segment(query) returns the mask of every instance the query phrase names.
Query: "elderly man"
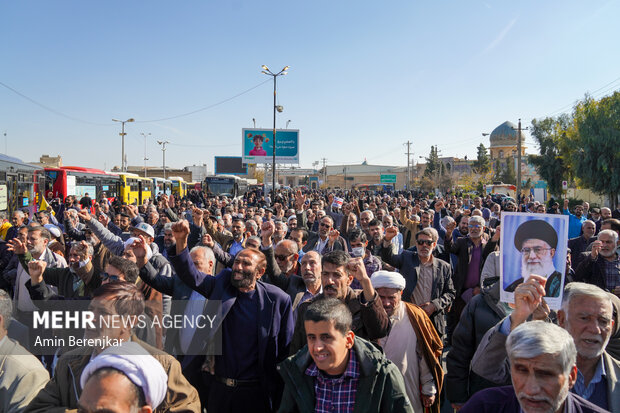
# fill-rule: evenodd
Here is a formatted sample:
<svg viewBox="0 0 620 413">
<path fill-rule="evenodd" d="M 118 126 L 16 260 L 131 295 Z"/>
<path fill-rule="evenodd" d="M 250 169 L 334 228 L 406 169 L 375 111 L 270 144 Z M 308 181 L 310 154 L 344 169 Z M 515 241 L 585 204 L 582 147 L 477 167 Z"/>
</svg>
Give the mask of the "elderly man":
<svg viewBox="0 0 620 413">
<path fill-rule="evenodd" d="M 438 237 L 437 231 L 431 228 L 424 229 L 415 234 L 416 246 L 416 251 L 405 250 L 400 254 L 394 255 L 390 240 L 395 237 L 398 230 L 394 228 L 388 228 L 383 243 L 384 247 L 381 252 L 383 260 L 387 262 L 400 270 L 406 282 L 404 289 L 403 300 L 418 305 L 432 321 L 439 336 L 443 337 L 446 331 L 446 324 L 445 313 L 450 307 L 455 297 L 455 292 L 452 280 L 452 268 L 448 263 L 433 256 L 433 251 L 437 246 Z"/>
<path fill-rule="evenodd" d="M 161 364 L 143 348 L 137 343 L 130 342 L 117 347 L 107 349 L 91 361 L 83 371 L 80 380 L 83 390 L 78 403 L 78 412 L 93 413 L 103 411 L 147 413 L 152 413 L 165 400 L 168 377 Z"/>
<path fill-rule="evenodd" d="M 13 307 L 10 296 L 4 291 L 0 289 L 0 364 L 2 368 L 2 374 L 0 374 L 0 411 L 7 413 L 17 413 L 22 411 L 45 385 L 49 380 L 49 374 L 40 361 L 31 354 L 19 343 L 8 336 L 8 329 L 10 324 Z"/>
<path fill-rule="evenodd" d="M 144 297 L 136 285 L 128 282 L 114 282 L 104 284 L 95 292 L 89 308 L 95 315 L 95 329 L 88 329 L 84 334 L 85 339 L 100 339 L 104 337 L 124 343 L 132 342 L 138 345 L 157 360 L 167 375 L 166 392 L 164 400 L 156 412 L 200 412 L 200 404 L 197 392 L 182 375 L 180 363 L 171 356 L 143 342 L 132 332 L 137 319 L 144 311 Z M 93 347 L 80 347 L 67 352 L 58 359 L 53 377 L 29 405 L 25 412 L 47 413 L 51 411 L 69 410 L 78 408 L 78 400 L 82 391 L 81 376 L 88 364 L 108 347 L 95 346 Z M 113 324 L 102 321 L 103 316 L 118 316 L 122 315 L 130 322 Z"/>
<path fill-rule="evenodd" d="M 615 413 L 620 413 L 620 387 L 617 382 L 620 372 L 620 363 L 604 351 L 611 335 L 613 324 L 613 313 L 610 295 L 596 286 L 577 282 L 566 285 L 563 297 L 562 308 L 558 313 L 558 322 L 573 338 L 577 351 L 577 377 L 573 392 L 602 408 Z M 544 319 L 550 312 L 542 300 L 545 294 L 544 285 L 546 280 L 542 277 L 533 275 L 529 280 L 518 286 L 515 292 L 515 309 L 512 314 L 497 325 L 484 336 L 472 360 L 472 370 L 477 374 L 496 383 L 506 382 L 510 374 L 505 348 L 506 338 L 510 332 L 530 318 Z"/>
<path fill-rule="evenodd" d="M 575 280 L 590 283 L 611 292 L 617 296 L 620 296 L 620 258 L 617 252 L 618 233 L 612 230 L 602 230 L 592 245 L 592 251 L 589 253 L 583 253 L 584 258 L 575 272 Z"/>
<path fill-rule="evenodd" d="M 425 312 L 411 303 L 403 302 L 401 298 L 406 282 L 401 274 L 382 270 L 376 272 L 371 279 L 372 284 L 381 299 L 384 308 L 392 323 L 390 333 L 379 341 L 388 359 L 394 363 L 403 375 L 408 398 L 415 412 L 422 412 L 424 408 L 429 408 L 433 412 L 439 412 L 439 398 L 443 377 L 443 373 L 440 362 L 443 345 L 442 341 Z"/>
<path fill-rule="evenodd" d="M 325 298 L 337 298 L 347 305 L 353 316 L 353 331 L 356 335 L 369 340 L 376 340 L 386 336 L 389 330 L 389 319 L 365 270 L 362 258 L 352 258 L 345 251 L 332 251 L 321 258 L 321 284 L 323 289 L 322 293 L 299 305 L 293 340 L 291 344 L 291 355 L 305 345 L 305 334 L 303 316 L 309 305 L 318 300 Z M 363 290 L 354 290 L 349 287 L 354 278 L 358 280 L 362 286 Z"/>
<path fill-rule="evenodd" d="M 568 248 L 570 249 L 571 259 L 571 264 L 573 268 L 577 268 L 583 258 L 581 253 L 585 252 L 589 245 L 595 240 L 596 226 L 595 222 L 589 220 L 585 220 L 582 225 L 582 233 L 579 237 L 573 238 L 568 240 Z"/>
<path fill-rule="evenodd" d="M 578 370 L 576 364 L 577 352 L 572 336 L 564 330 L 552 324 L 541 321 L 534 321 L 519 326 L 511 332 L 506 342 L 506 349 L 510 362 L 510 369 L 512 377 L 512 386 L 487 389 L 477 393 L 464 405 L 460 412 L 526 413 L 541 412 L 557 413 L 568 412 L 604 412 L 608 411 L 569 391 L 577 381 Z"/>
<path fill-rule="evenodd" d="M 172 228 L 176 243 L 176 255 L 171 258 L 171 262 L 182 281 L 208 299 L 222 301 L 221 317 L 216 318 L 213 328 L 208 331 L 197 331 L 190 344 L 190 352 L 197 345 L 201 347 L 213 341 L 214 331 L 222 331 L 221 344 L 225 350 L 222 355 L 215 356 L 214 379 L 208 398 L 208 411 L 228 412 L 239 411 L 269 412 L 277 407 L 281 395 L 282 387 L 275 365 L 287 356 L 293 329 L 293 317 L 290 298 L 278 288 L 260 281 L 266 269 L 266 259 L 260 251 L 252 249 L 244 249 L 236 255 L 232 269 L 225 269 L 215 277 L 207 277 L 197 269 L 190 259 L 187 247 L 190 228 L 186 219 L 173 224 Z"/>
<path fill-rule="evenodd" d="M 285 383 L 284 392 L 279 412 L 341 412 L 356 411 L 379 412 L 415 412 L 408 399 L 402 377 L 395 366 L 371 343 L 354 335 L 352 328 L 353 320 L 347 306 L 339 300 L 331 298 L 319 300 L 309 306 L 304 314 L 304 322 L 307 346 L 280 364 L 279 369 Z"/>
<path fill-rule="evenodd" d="M 69 267 L 61 268 L 47 268 L 47 262 L 40 260 L 31 260 L 25 254 L 21 260 L 22 265 L 26 265 L 31 279 L 26 285 L 31 295 L 31 298 L 35 299 L 33 293 L 39 297 L 53 294 L 45 284 L 57 287 L 59 295 L 65 298 L 69 298 L 90 297 L 92 293 L 101 283 L 101 275 L 94 272 L 94 268 L 92 263 L 93 251 L 93 246 L 84 241 L 72 243 L 68 256 L 69 260 Z M 40 290 L 38 293 L 32 290 Z"/>
<path fill-rule="evenodd" d="M 65 259 L 49 250 L 48 246 L 51 236 L 48 230 L 41 226 L 33 226 L 28 228 L 27 241 L 25 246 L 17 237 L 9 242 L 9 249 L 19 256 L 21 261 L 26 258 L 28 252 L 32 259 L 46 261 L 48 268 L 63 268 L 68 267 Z M 30 279 L 30 276 L 23 265 L 17 265 L 17 276 L 15 284 L 15 289 L 14 298 L 17 310 L 17 318 L 28 318 L 28 313 L 36 309 L 31 299 L 26 284 Z"/>
<path fill-rule="evenodd" d="M 19 228 L 24 225 L 25 219 L 25 213 L 20 210 L 16 210 L 18 211 L 14 211 L 11 217 L 11 222 L 12 226 L 8 229 L 5 237 L 5 241 L 9 241 L 16 237 L 18 232 Z"/>
<path fill-rule="evenodd" d="M 545 289 L 547 297 L 559 297 L 562 286 L 562 280 L 561 273 L 556 270 L 553 260 L 555 254 L 558 241 L 558 236 L 556 231 L 550 224 L 543 220 L 528 220 L 520 225 L 517 229 L 514 239 L 514 245 L 517 250 L 521 252 L 521 276 L 505 288 L 505 291 L 514 292 L 517 286 L 527 280 L 531 273 L 542 276 L 546 278 Z"/>
</svg>

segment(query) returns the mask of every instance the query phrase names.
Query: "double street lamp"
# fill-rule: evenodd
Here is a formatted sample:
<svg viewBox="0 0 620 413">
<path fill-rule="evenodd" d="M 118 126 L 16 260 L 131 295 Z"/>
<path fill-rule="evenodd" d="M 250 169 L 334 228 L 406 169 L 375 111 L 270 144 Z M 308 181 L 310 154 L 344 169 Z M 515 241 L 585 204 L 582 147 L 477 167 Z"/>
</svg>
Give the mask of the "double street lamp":
<svg viewBox="0 0 620 413">
<path fill-rule="evenodd" d="M 272 163 L 272 189 L 271 193 L 272 197 L 272 203 L 275 199 L 276 163 L 276 111 L 281 112 L 283 111 L 283 107 L 277 105 L 276 100 L 276 81 L 277 77 L 282 75 L 286 75 L 289 68 L 289 66 L 285 66 L 281 71 L 277 73 L 273 73 L 266 65 L 262 65 L 262 73 L 273 77 L 274 90 L 273 97 L 274 95 L 273 114 L 273 140 Z"/>
<path fill-rule="evenodd" d="M 125 127 L 125 123 L 132 122 L 136 121 L 135 120 L 134 118 L 130 118 L 124 121 L 123 121 L 115 119 L 112 119 L 112 121 L 119 122 L 122 124 L 122 131 L 120 134 L 122 137 L 122 154 L 121 171 L 124 172 L 126 171 L 125 158 L 125 137 L 126 133 L 124 131 Z"/>
</svg>

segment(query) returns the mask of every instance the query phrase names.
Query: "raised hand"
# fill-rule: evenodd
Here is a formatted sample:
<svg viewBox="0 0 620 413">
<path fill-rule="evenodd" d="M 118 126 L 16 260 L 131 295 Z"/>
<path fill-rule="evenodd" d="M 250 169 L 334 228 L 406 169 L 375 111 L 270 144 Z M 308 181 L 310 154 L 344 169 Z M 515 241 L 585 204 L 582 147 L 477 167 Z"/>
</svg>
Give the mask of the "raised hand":
<svg viewBox="0 0 620 413">
<path fill-rule="evenodd" d="M 110 221 L 110 219 L 108 215 L 103 213 L 98 216 L 98 221 L 105 227 L 107 227 Z"/>
<path fill-rule="evenodd" d="M 43 282 L 43 274 L 47 266 L 47 262 L 40 260 L 33 260 L 28 263 L 28 272 L 30 276 L 32 285 L 37 285 Z"/>
<path fill-rule="evenodd" d="M 215 244 L 214 240 L 213 239 L 209 234 L 205 234 L 202 238 L 201 243 L 202 241 L 202 244 L 210 248 L 213 248 Z"/>
<path fill-rule="evenodd" d="M 8 241 L 8 250 L 13 252 L 14 254 L 18 255 L 22 255 L 26 253 L 27 249 L 26 243 L 22 242 L 21 240 L 17 238 L 12 238 L 14 239 Z"/>
<path fill-rule="evenodd" d="M 398 228 L 394 226 L 386 228 L 384 237 L 384 241 L 391 242 L 393 238 L 397 236 L 399 232 Z"/>
<path fill-rule="evenodd" d="M 181 244 L 186 244 L 190 231 L 190 227 L 188 221 L 184 219 L 174 222 L 171 228 L 172 232 L 178 246 L 181 242 Z"/>
<path fill-rule="evenodd" d="M 515 309 L 511 315 L 511 329 L 515 328 L 522 323 L 526 321 L 529 316 L 534 313 L 534 312 L 541 303 L 545 293 L 546 278 L 538 275 L 531 274 L 527 281 L 516 287 L 514 294 Z"/>
<path fill-rule="evenodd" d="M 92 219 L 92 217 L 90 213 L 87 209 L 82 209 L 84 210 L 77 211 L 78 217 L 83 220 L 83 221 L 88 222 Z"/>
</svg>

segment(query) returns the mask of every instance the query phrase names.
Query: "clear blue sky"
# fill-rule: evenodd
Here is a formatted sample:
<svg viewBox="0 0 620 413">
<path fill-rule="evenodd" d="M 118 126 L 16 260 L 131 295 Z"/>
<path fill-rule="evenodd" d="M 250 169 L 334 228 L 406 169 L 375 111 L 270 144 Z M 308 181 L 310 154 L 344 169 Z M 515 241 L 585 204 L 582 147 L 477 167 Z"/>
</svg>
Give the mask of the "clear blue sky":
<svg viewBox="0 0 620 413">
<path fill-rule="evenodd" d="M 148 165 L 161 165 L 161 151 L 155 140 L 168 139 L 167 165 L 175 167 L 206 163 L 212 171 L 214 155 L 241 155 L 241 128 L 252 126 L 252 117 L 265 129 L 272 126 L 272 82 L 260 72 L 262 63 L 276 71 L 290 64 L 289 74 L 278 79 L 278 102 L 285 107 L 277 126 L 301 129 L 301 166 L 307 167 L 324 156 L 329 164 L 361 162 L 366 157 L 369 163 L 406 165 L 404 141 L 412 140 L 415 157 L 427 154 L 436 143 L 444 156 L 475 156 L 477 144 L 489 142 L 481 136 L 506 120 L 523 119 L 525 127 L 532 119 L 558 113 L 591 91 L 597 97 L 620 87 L 619 1 L 322 1 L 97 1 L 5 1 L 0 4 L 1 82 L 41 104 L 77 120 L 55 115 L 0 85 L 0 134 L 7 133 L 9 155 L 36 162 L 41 154 L 62 155 L 65 164 L 107 168 L 121 164 L 120 124 L 111 122 L 112 118 L 142 121 L 127 125 L 126 149 L 130 165 L 143 165 L 144 141 L 140 133 L 152 133 L 147 142 Z M 180 115 L 224 101 L 267 80 L 256 89 L 207 110 L 170 120 L 150 121 Z"/>
</svg>

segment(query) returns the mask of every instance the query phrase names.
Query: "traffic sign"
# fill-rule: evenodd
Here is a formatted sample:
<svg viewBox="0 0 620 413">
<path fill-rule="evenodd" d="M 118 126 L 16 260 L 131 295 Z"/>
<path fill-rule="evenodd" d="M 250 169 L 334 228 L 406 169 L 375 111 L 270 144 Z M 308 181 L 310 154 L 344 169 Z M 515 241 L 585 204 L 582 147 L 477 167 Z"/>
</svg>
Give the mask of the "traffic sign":
<svg viewBox="0 0 620 413">
<path fill-rule="evenodd" d="M 380 177 L 380 183 L 396 183 L 396 174 L 382 174 Z"/>
</svg>

